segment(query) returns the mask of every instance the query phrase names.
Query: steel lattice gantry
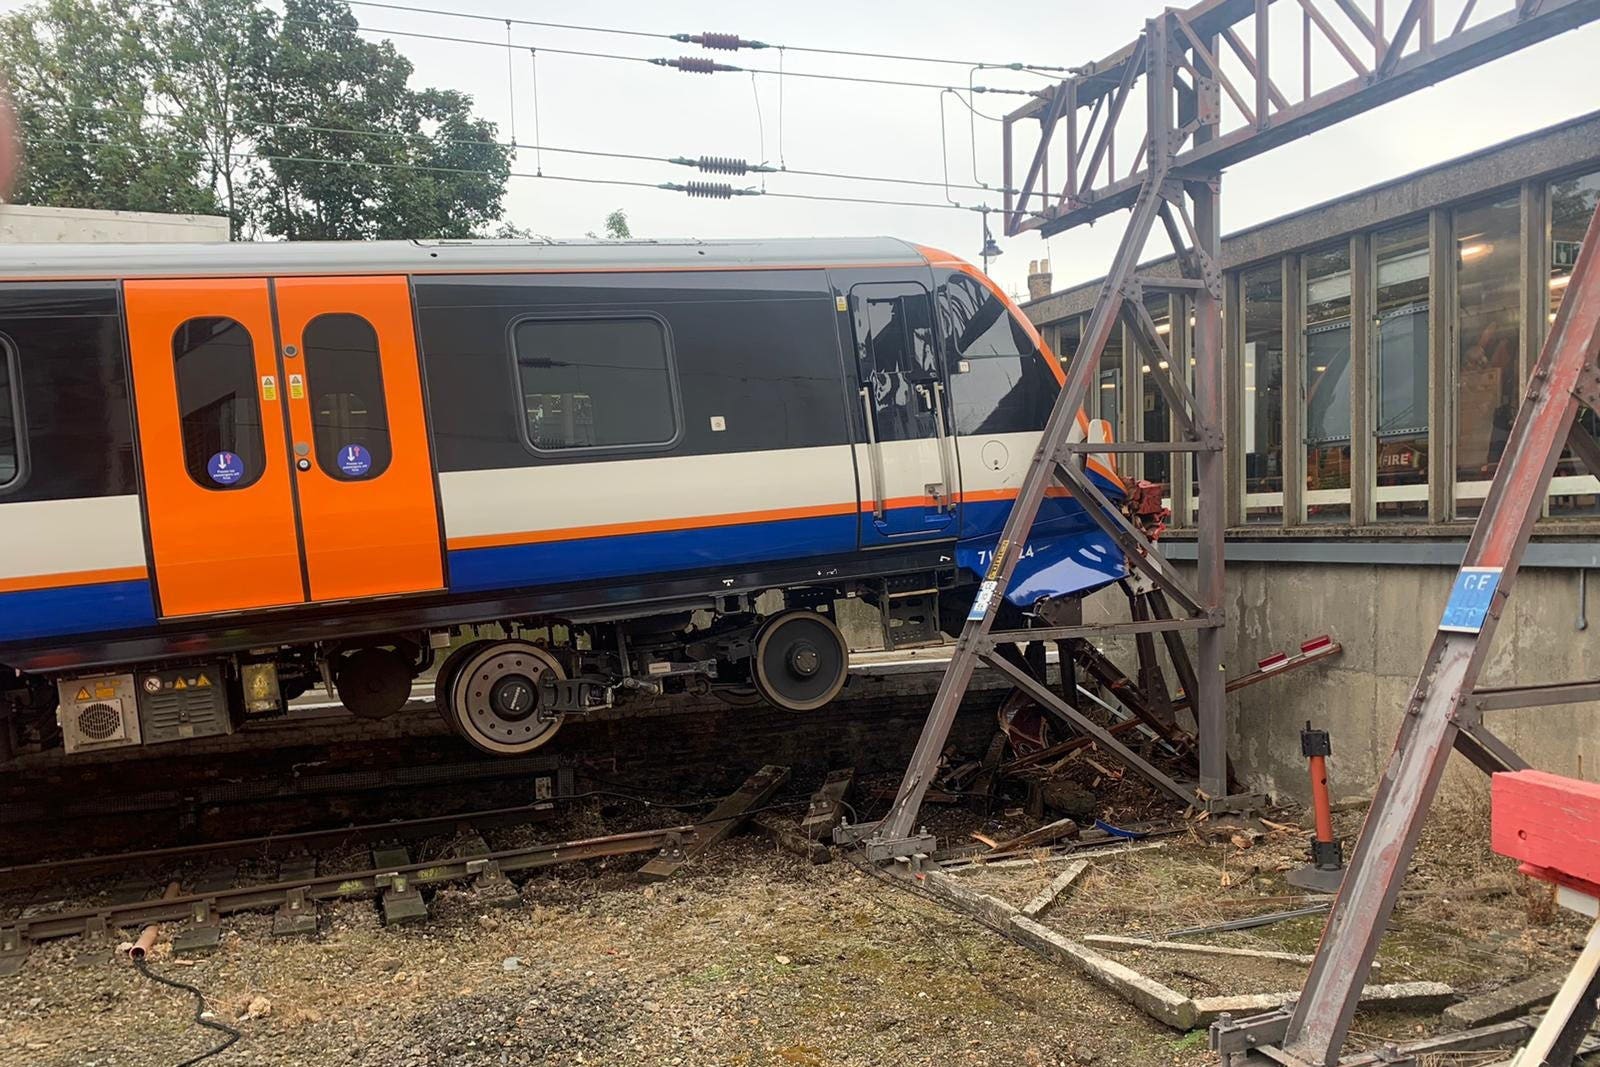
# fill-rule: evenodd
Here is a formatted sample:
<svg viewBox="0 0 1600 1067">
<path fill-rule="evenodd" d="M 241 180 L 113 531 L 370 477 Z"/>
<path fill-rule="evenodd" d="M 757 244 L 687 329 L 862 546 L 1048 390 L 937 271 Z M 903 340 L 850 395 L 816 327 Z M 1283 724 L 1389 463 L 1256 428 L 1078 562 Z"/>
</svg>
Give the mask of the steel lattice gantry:
<svg viewBox="0 0 1600 1067">
<path fill-rule="evenodd" d="M 1223 277 L 1219 266 L 1221 169 L 1496 58 L 1600 18 L 1600 0 L 1463 0 L 1447 23 L 1433 0 L 1205 0 L 1147 21 L 1139 39 L 1048 89 L 1004 121 L 1004 149 L 1006 234 L 1035 230 L 1051 235 L 1125 209 L 1130 217 L 1031 465 L 893 804 L 881 822 L 850 828 L 844 839 L 865 841 L 869 855 L 881 860 L 912 854 L 930 845 L 915 822 L 956 712 L 979 661 L 1003 671 L 1025 691 L 1171 793 L 1202 806 L 1229 806 L 1223 689 L 1223 539 L 1230 508 L 1222 445 L 1226 419 L 1222 333 Z M 1198 725 L 1199 782 L 1179 784 L 1146 763 L 1049 689 L 1011 645 L 1086 636 L 1195 630 L 1198 650 L 1192 705 Z M 1180 609 L 1124 623 L 1085 626 L 1066 618 L 1023 631 L 995 632 L 995 616 L 1046 491 L 1054 483 L 1083 499 L 1088 513 L 1123 548 L 1137 575 Z M 1196 577 L 1187 582 L 1132 520 L 1112 505 L 1083 470 L 1085 452 L 1192 453 L 1198 492 Z M 1112 329 L 1124 323 L 1175 417 L 1176 441 L 1088 444 L 1078 434 L 1076 421 Z M 1168 291 L 1193 313 L 1192 390 L 1144 306 L 1144 291 Z M 1142 273 L 1139 260 L 1157 224 L 1173 247 L 1176 272 Z M 1479 762 L 1508 762 L 1492 737 L 1469 728 Z M 1344 1031 L 1338 1024 L 1319 1031 L 1333 1052 L 1284 1062 L 1332 1063 Z M 1031 131 L 1031 156 L 1019 181 L 1013 157 Z M 1133 157 L 1126 169 L 1117 168 L 1118 144 Z M 1286 93 L 1285 69 L 1299 81 Z M 1051 185 L 1052 163 L 1063 184 Z"/>
</svg>

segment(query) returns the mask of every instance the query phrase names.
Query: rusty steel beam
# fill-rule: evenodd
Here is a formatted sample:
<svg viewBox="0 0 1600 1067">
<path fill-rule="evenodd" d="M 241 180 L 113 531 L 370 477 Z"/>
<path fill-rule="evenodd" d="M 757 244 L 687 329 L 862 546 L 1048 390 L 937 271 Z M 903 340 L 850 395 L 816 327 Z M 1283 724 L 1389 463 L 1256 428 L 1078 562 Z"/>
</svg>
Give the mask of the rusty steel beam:
<svg viewBox="0 0 1600 1067">
<path fill-rule="evenodd" d="M 1409 0 L 1390 37 L 1351 0 L 1209 0 L 1172 15 L 1190 38 L 1173 45 L 1183 54 L 1177 64 L 1208 70 L 1249 120 L 1172 153 L 1172 171 L 1181 175 L 1213 172 L 1600 17 L 1600 0 L 1547 0 L 1519 3 L 1517 7 L 1468 27 L 1476 0 L 1470 0 L 1450 34 L 1436 38 L 1434 0 Z M 1047 236 L 1131 206 L 1152 170 L 1148 159 L 1129 176 L 1106 175 L 1096 182 L 1095 171 L 1081 166 L 1089 146 L 1067 145 L 1068 184 L 1057 196 L 1037 187 L 1044 167 L 1030 168 L 1037 180 L 1024 184 L 1016 208 L 1002 216 L 1007 235 L 1038 229 Z M 1262 17 L 1277 2 L 1289 2 L 1304 12 L 1305 22 L 1330 43 L 1355 74 L 1352 78 L 1289 103 L 1272 80 L 1269 58 L 1275 50 L 1269 18 Z M 1025 120 L 1041 123 L 1041 143 L 1034 156 L 1042 158 L 1051 143 L 1043 128 L 1068 86 L 1073 93 L 1071 106 L 1051 123 L 1076 120 L 1076 110 L 1129 95 L 1124 87 L 1152 75 L 1143 36 L 1005 117 L 1007 168 L 1014 141 L 1009 139 L 1015 123 Z M 1208 41 L 1224 41 L 1237 53 L 1253 85 L 1233 85 L 1213 63 L 1218 48 Z M 1335 7 L 1375 46 L 1370 68 L 1328 17 Z M 1095 156 L 1108 155 L 1119 115 L 1112 115 L 1096 141 Z M 1242 24 L 1254 19 L 1255 48 L 1245 48 Z M 1037 195 L 1040 210 L 1026 210 Z M 1171 70 L 1161 80 L 1171 86 Z"/>
</svg>

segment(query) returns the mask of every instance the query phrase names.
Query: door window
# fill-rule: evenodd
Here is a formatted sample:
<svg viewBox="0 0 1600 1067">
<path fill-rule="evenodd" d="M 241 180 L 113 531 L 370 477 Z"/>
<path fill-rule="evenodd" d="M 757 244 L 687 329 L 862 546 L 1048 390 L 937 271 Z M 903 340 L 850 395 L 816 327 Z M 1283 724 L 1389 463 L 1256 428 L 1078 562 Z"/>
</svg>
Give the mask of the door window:
<svg viewBox="0 0 1600 1067">
<path fill-rule="evenodd" d="M 919 287 L 897 286 L 857 288 L 855 295 L 859 376 L 869 391 L 879 441 L 901 441 L 931 438 L 938 435 L 931 392 L 939 378 L 929 295 Z"/>
<path fill-rule="evenodd" d="M 591 319 L 564 321 L 525 319 L 514 326 L 513 343 L 529 446 L 540 452 L 585 448 L 656 449 L 672 444 L 677 438 L 676 410 L 666 331 L 656 319 L 639 318 L 619 320 Z"/>
<path fill-rule="evenodd" d="M 313 418 L 313 437 L 318 464 L 328 476 L 345 481 L 367 480 L 381 475 L 393 458 L 376 331 L 367 320 L 350 312 L 319 315 L 304 328 L 304 358 Z"/>
<path fill-rule="evenodd" d="M 264 467 L 264 446 L 252 338 L 239 322 L 223 316 L 190 319 L 176 329 L 172 343 L 178 396 L 185 467 L 192 480 L 205 489 L 222 491 L 246 488 L 260 478 Z"/>
</svg>

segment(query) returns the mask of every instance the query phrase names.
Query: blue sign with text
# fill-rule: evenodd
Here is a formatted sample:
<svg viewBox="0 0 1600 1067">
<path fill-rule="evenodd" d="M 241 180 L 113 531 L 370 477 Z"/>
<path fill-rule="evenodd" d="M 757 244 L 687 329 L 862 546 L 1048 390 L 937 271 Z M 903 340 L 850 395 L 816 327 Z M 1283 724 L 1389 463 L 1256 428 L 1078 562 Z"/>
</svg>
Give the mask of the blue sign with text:
<svg viewBox="0 0 1600 1067">
<path fill-rule="evenodd" d="M 210 477 L 217 485 L 230 486 L 238 482 L 244 475 L 244 463 L 238 455 L 229 451 L 222 451 L 213 455 L 208 462 L 207 470 Z"/>
<path fill-rule="evenodd" d="M 1439 629 L 1453 632 L 1480 633 L 1501 579 L 1502 567 L 1463 567 L 1458 574 L 1445 608 Z"/>
<path fill-rule="evenodd" d="M 338 465 L 341 472 L 350 477 L 360 477 L 365 475 L 371 470 L 372 460 L 370 453 L 363 445 L 353 444 L 340 449 L 338 460 Z"/>
</svg>

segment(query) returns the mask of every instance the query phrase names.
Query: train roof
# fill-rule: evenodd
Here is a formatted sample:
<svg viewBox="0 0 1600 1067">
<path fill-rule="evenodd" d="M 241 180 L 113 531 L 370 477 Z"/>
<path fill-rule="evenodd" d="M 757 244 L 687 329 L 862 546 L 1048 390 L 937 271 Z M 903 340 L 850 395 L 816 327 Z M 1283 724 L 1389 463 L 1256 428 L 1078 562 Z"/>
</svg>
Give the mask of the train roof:
<svg viewBox="0 0 1600 1067">
<path fill-rule="evenodd" d="M 762 269 L 923 265 L 928 261 L 919 247 L 896 238 L 793 238 L 750 240 L 586 240 L 564 241 L 542 239 L 339 242 L 244 242 L 100 244 L 18 244 L 5 246 L 0 258 L 0 279 L 104 279 L 138 277 L 266 276 L 388 273 Z"/>
</svg>

